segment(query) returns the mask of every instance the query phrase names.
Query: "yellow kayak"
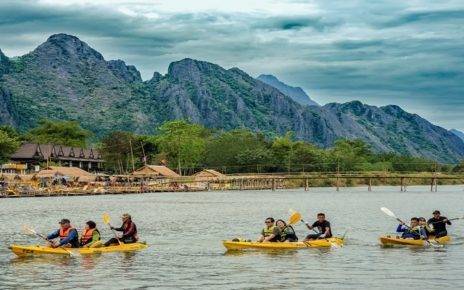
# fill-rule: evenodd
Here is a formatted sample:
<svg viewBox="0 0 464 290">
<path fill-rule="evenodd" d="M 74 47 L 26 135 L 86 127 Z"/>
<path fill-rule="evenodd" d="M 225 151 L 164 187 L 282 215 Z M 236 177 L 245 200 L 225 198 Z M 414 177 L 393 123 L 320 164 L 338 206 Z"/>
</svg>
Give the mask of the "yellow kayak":
<svg viewBox="0 0 464 290">
<path fill-rule="evenodd" d="M 305 242 L 265 242 L 259 243 L 261 242 L 240 241 L 224 240 L 223 243 L 227 250 L 235 250 L 258 249 L 269 249 L 273 250 L 288 249 L 297 249 L 318 248 L 340 247 L 344 244 L 344 240 L 342 238 L 334 237 L 333 238 L 313 240 Z"/>
<path fill-rule="evenodd" d="M 451 241 L 451 237 L 450 236 L 446 236 L 436 239 L 432 237 L 429 238 L 430 243 L 424 240 L 405 239 L 398 236 L 394 236 L 386 235 L 388 236 L 384 236 L 380 237 L 380 241 L 382 245 L 389 246 L 397 245 L 412 246 L 417 246 L 422 247 L 427 246 L 430 244 L 438 244 L 442 245 L 447 244 Z"/>
<path fill-rule="evenodd" d="M 20 257 L 28 256 L 43 255 L 60 255 L 69 256 L 71 251 L 73 255 L 74 254 L 78 254 L 85 255 L 105 253 L 114 252 L 130 252 L 135 251 L 142 250 L 148 247 L 146 243 L 133 243 L 129 244 L 124 244 L 105 247 L 85 248 L 54 248 L 46 246 L 36 245 L 23 246 L 14 244 L 9 247 L 13 253 Z"/>
</svg>

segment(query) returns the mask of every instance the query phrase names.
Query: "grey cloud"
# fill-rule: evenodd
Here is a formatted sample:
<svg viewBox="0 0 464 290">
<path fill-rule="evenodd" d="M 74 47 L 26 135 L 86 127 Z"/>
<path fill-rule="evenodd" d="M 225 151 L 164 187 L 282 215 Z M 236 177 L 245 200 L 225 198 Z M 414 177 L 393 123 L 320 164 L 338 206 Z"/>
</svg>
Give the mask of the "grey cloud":
<svg viewBox="0 0 464 290">
<path fill-rule="evenodd" d="M 252 27 L 260 29 L 277 30 L 295 30 L 303 28 L 311 28 L 318 31 L 321 31 L 335 27 L 341 24 L 339 21 L 330 21 L 326 19 L 319 17 L 313 17 L 308 16 L 304 17 L 300 16 L 289 17 L 275 16 L 273 17 L 269 17 L 262 19 L 257 19 L 255 23 L 252 24 Z"/>
<path fill-rule="evenodd" d="M 411 12 L 400 15 L 386 22 L 380 23 L 379 22 L 378 26 L 388 28 L 411 24 L 420 22 L 429 24 L 433 22 L 448 22 L 451 20 L 460 20 L 464 19 L 464 9 L 455 9 L 453 10 L 441 10 L 431 11 Z"/>
<path fill-rule="evenodd" d="M 0 2 L 0 47 L 8 56 L 10 51 L 28 52 L 53 33 L 63 32 L 76 35 L 102 53 L 106 59 L 121 59 L 136 66 L 146 79 L 151 77 L 154 71 L 166 72 L 169 63 L 185 57 L 190 57 L 214 62 L 226 67 L 238 67 L 252 74 L 269 73 L 275 74 L 293 85 L 303 87 L 321 103 L 337 100 L 342 101 L 360 98 L 365 103 L 378 104 L 394 103 L 449 127 L 464 129 L 464 124 L 457 118 L 453 120 L 448 117 L 462 111 L 464 107 L 464 88 L 462 82 L 464 71 L 464 21 L 463 17 L 464 5 L 436 7 L 420 12 L 409 12 L 407 2 L 396 0 L 383 3 L 372 1 L 357 0 L 353 1 L 316 1 L 320 11 L 307 16 L 297 15 L 266 15 L 254 13 L 235 13 L 215 12 L 170 14 L 158 12 L 159 18 L 135 17 L 126 15 L 116 10 L 98 6 L 54 7 L 41 5 L 34 1 Z"/>
</svg>

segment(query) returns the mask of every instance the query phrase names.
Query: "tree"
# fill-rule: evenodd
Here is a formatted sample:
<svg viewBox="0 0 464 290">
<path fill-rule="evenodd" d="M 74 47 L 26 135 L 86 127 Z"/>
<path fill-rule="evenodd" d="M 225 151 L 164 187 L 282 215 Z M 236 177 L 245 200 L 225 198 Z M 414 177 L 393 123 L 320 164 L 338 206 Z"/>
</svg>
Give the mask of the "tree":
<svg viewBox="0 0 464 290">
<path fill-rule="evenodd" d="M 230 171 L 236 172 L 243 171 L 246 167 L 256 169 L 257 166 L 266 164 L 269 162 L 271 154 L 269 147 L 263 135 L 258 133 L 257 134 L 245 129 L 239 129 L 221 133 L 208 140 L 205 159 L 205 165 L 215 167 L 225 166 L 231 167 Z"/>
<path fill-rule="evenodd" d="M 203 126 L 196 124 L 189 123 L 183 120 L 177 120 L 173 121 L 169 121 L 162 124 L 158 129 L 158 134 L 156 137 L 157 143 L 162 152 L 166 153 L 169 159 L 176 163 L 179 174 L 182 174 L 182 168 L 189 167 L 194 167 L 198 165 L 203 158 L 206 146 L 207 131 Z"/>
<path fill-rule="evenodd" d="M 115 172 L 119 172 L 121 174 L 127 173 L 130 168 L 135 167 L 136 163 L 138 165 L 141 163 L 135 161 L 140 160 L 140 155 L 133 155 L 134 150 L 132 146 L 137 140 L 135 135 L 129 132 L 118 131 L 114 131 L 105 136 L 100 142 L 99 149 L 105 161 L 106 168 Z"/>
<path fill-rule="evenodd" d="M 464 173 L 464 160 L 460 162 L 461 163 L 457 165 L 453 168 L 453 172 L 462 173 Z"/>
<path fill-rule="evenodd" d="M 291 170 L 291 165 L 294 158 L 294 148 L 295 142 L 293 142 L 294 134 L 291 132 L 287 132 L 285 136 L 281 137 L 276 137 L 273 142 L 271 147 L 276 164 L 284 164 L 288 172 L 292 171 Z"/>
<path fill-rule="evenodd" d="M 77 121 L 69 121 L 47 120 L 40 120 L 37 127 L 30 130 L 27 135 L 29 140 L 32 142 L 44 144 L 45 143 L 57 144 L 66 146 L 79 147 L 86 147 L 87 139 L 91 136 L 91 132 L 82 128 Z"/>
<path fill-rule="evenodd" d="M 372 158 L 373 154 L 369 146 L 362 140 L 356 139 L 354 140 L 340 139 L 335 142 L 333 147 L 330 151 L 330 156 L 332 156 L 333 169 L 336 170 L 348 171 L 355 170 L 362 170 L 363 166 Z"/>
<path fill-rule="evenodd" d="M 20 144 L 19 140 L 15 137 L 14 136 L 10 136 L 7 132 L 1 129 L 0 130 L 0 162 L 4 162 L 8 160 L 11 155 L 12 154 L 17 150 Z"/>
</svg>

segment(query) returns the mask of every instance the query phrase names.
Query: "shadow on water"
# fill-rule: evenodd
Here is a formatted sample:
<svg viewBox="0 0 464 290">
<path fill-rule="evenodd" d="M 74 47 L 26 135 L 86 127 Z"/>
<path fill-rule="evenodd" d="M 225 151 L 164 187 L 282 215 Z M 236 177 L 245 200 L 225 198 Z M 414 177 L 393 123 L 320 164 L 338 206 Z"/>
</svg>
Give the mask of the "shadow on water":
<svg viewBox="0 0 464 290">
<path fill-rule="evenodd" d="M 80 265 L 86 269 L 93 269 L 101 262 L 116 258 L 120 261 L 125 265 L 129 267 L 136 262 L 135 256 L 136 258 L 137 253 L 131 252 L 126 253 L 121 253 L 101 254 L 101 253 L 89 255 L 84 255 L 72 257 L 52 255 L 42 255 L 22 257 L 13 257 L 9 262 L 13 267 L 26 265 L 29 266 L 43 265 L 47 264 L 53 266 L 66 267 L 71 266 Z"/>
</svg>

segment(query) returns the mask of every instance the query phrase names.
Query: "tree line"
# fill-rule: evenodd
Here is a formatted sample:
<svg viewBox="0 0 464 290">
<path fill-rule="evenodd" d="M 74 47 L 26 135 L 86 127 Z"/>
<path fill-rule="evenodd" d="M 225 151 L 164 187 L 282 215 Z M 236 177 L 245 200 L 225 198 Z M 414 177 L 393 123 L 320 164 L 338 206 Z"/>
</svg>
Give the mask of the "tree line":
<svg viewBox="0 0 464 290">
<path fill-rule="evenodd" d="M 114 131 L 99 139 L 90 132 L 84 129 L 75 121 L 41 120 L 36 127 L 25 133 L 20 133 L 8 126 L 0 126 L 0 161 L 5 162 L 15 152 L 22 142 L 50 143 L 76 147 L 94 146 L 99 149 L 104 159 L 106 172 L 124 174 L 145 164 L 162 164 L 174 169 L 183 174 L 190 174 L 203 168 L 217 169 L 225 173 L 245 173 L 256 172 L 261 173 L 284 172 L 315 172 L 378 171 L 425 172 L 435 171 L 446 172 L 464 172 L 464 161 L 457 165 L 439 163 L 420 157 L 407 156 L 394 153 L 376 153 L 366 142 L 359 140 L 338 139 L 331 148 L 320 148 L 306 141 L 296 140 L 292 132 L 279 136 L 258 132 L 253 132 L 247 129 L 237 129 L 228 131 L 211 129 L 183 120 L 168 121 L 159 126 L 154 135 L 141 135 L 130 132 Z"/>
</svg>

